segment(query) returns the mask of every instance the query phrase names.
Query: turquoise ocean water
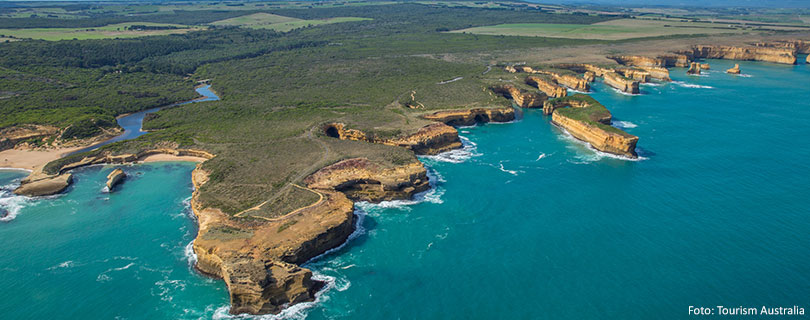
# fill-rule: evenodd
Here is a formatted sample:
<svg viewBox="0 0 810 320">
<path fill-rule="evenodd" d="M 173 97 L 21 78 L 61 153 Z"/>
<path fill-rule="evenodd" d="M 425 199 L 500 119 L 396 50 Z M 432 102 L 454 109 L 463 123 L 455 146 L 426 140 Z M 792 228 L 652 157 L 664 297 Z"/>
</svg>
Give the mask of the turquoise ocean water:
<svg viewBox="0 0 810 320">
<path fill-rule="evenodd" d="M 333 283 L 316 303 L 292 316 L 320 319 L 686 319 L 689 306 L 801 306 L 810 311 L 810 187 L 810 125 L 810 66 L 740 62 L 744 77 L 723 73 L 735 62 L 710 60 L 713 69 L 703 76 L 685 76 L 685 69 L 672 69 L 673 83 L 642 86 L 642 96 L 625 96 L 596 82 L 592 95 L 612 111 L 616 125 L 639 137 L 640 161 L 628 161 L 597 153 L 552 126 L 539 110 L 523 110 L 522 119 L 510 124 L 490 124 L 459 129 L 467 148 L 422 160 L 429 166 L 436 185 L 416 200 L 357 205 L 363 218 L 356 236 L 343 248 L 306 265 Z M 194 274 L 184 251 L 195 232 L 184 202 L 190 195 L 189 164 L 151 164 L 127 167 L 138 175 L 114 194 L 101 194 L 103 177 L 112 167 L 94 167 L 80 170 L 70 193 L 54 198 L 23 203 L 14 219 L 0 224 L 4 251 L 0 259 L 0 307 L 14 318 L 88 319 L 92 318 L 171 319 L 222 318 L 228 298 L 223 284 Z M 23 174 L 0 172 L 0 186 Z"/>
</svg>

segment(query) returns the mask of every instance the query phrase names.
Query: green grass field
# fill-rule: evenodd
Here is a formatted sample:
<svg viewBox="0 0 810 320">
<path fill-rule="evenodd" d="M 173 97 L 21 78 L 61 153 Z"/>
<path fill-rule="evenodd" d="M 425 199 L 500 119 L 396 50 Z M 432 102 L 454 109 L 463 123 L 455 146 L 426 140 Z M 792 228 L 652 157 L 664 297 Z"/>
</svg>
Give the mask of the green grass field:
<svg viewBox="0 0 810 320">
<path fill-rule="evenodd" d="M 253 28 L 264 28 L 284 32 L 299 28 L 318 25 L 345 22 L 372 20 L 368 18 L 346 17 L 338 17 L 323 19 L 300 19 L 272 14 L 266 13 L 256 13 L 248 15 L 222 20 L 211 23 L 211 25 L 220 26 L 237 26 Z"/>
<path fill-rule="evenodd" d="M 678 35 L 717 34 L 742 33 L 760 30 L 765 31 L 784 30 L 796 30 L 800 28 L 777 27 L 777 26 L 755 29 L 738 26 L 729 27 L 729 25 L 708 23 L 637 19 L 618 19 L 594 24 L 555 24 L 531 23 L 501 24 L 497 25 L 476 27 L 452 31 L 456 33 L 468 33 L 488 35 L 525 36 L 578 39 L 611 40 L 619 40 L 650 37 Z"/>
<path fill-rule="evenodd" d="M 90 39 L 129 38 L 156 35 L 162 35 L 182 33 L 202 29 L 199 27 L 191 27 L 182 25 L 144 22 L 135 22 L 131 23 L 123 23 L 91 28 L 38 28 L 16 29 L 0 29 L 0 36 L 12 36 L 18 38 L 25 38 L 47 40 L 53 41 L 75 39 L 83 40 Z M 175 27 L 178 29 L 156 30 L 127 30 L 128 27 L 133 25 Z"/>
</svg>

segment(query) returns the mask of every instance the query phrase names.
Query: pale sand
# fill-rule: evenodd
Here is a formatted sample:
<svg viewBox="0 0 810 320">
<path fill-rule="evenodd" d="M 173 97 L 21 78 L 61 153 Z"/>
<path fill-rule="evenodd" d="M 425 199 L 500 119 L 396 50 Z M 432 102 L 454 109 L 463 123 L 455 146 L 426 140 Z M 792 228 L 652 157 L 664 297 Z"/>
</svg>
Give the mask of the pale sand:
<svg viewBox="0 0 810 320">
<path fill-rule="evenodd" d="M 167 154 L 154 154 L 156 155 L 151 155 L 144 158 L 139 161 L 144 162 L 154 162 L 177 161 L 181 161 L 198 162 L 198 163 L 206 161 L 207 159 L 202 157 L 188 156 L 178 156 Z"/>
<path fill-rule="evenodd" d="M 0 151 L 0 167 L 9 168 L 14 168 L 32 170 L 37 167 L 43 166 L 49 162 L 60 158 L 65 154 L 84 148 L 82 147 L 72 147 L 70 148 L 58 148 L 46 150 L 24 150 L 12 149 Z"/>
</svg>

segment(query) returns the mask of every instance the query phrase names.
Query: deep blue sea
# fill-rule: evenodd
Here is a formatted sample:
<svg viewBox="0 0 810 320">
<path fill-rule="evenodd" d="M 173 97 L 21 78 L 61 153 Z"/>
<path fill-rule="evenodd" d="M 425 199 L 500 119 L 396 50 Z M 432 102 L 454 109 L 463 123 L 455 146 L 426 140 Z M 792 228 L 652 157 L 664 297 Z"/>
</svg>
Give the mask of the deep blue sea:
<svg viewBox="0 0 810 320">
<path fill-rule="evenodd" d="M 713 69 L 701 76 L 687 76 L 684 69 L 672 68 L 673 83 L 642 85 L 642 95 L 628 96 L 596 83 L 592 95 L 614 113 L 614 124 L 637 136 L 640 161 L 630 161 L 595 152 L 549 123 L 539 110 L 524 110 L 518 122 L 459 128 L 467 147 L 447 154 L 422 158 L 432 174 L 435 187 L 415 200 L 357 205 L 362 227 L 345 247 L 306 266 L 333 282 L 315 303 L 287 315 L 318 319 L 685 319 L 690 306 L 800 306 L 810 311 L 810 143 L 810 67 L 741 61 L 742 77 L 723 73 L 735 62 L 710 60 Z M 185 249 L 196 232 L 184 201 L 190 197 L 189 164 L 143 164 L 125 168 L 138 174 L 113 194 L 101 193 L 103 178 L 113 167 L 93 167 L 79 170 L 69 193 L 50 199 L 22 201 L 14 219 L 0 224 L 4 251 L 0 258 L 0 310 L 13 319 L 124 319 L 223 319 L 228 301 L 224 285 L 193 273 Z M 0 186 L 24 174 L 0 172 Z"/>
</svg>

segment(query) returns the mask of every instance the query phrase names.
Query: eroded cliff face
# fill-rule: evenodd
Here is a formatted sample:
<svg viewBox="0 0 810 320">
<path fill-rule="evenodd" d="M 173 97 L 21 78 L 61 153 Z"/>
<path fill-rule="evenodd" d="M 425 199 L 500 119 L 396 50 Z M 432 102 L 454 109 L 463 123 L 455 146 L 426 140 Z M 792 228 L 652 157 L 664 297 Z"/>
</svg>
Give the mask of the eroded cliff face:
<svg viewBox="0 0 810 320">
<path fill-rule="evenodd" d="M 656 79 L 658 79 L 664 81 L 671 81 L 669 70 L 665 68 L 661 67 L 638 67 L 649 73 L 650 77 Z"/>
<path fill-rule="evenodd" d="M 286 305 L 315 300 L 315 293 L 324 285 L 312 279 L 312 271 L 299 266 L 310 259 L 344 243 L 355 229 L 356 218 L 352 201 L 376 201 L 411 198 L 414 194 L 429 189 L 426 168 L 418 161 L 396 166 L 385 166 L 364 158 L 355 158 L 341 161 L 321 169 L 304 179 L 307 189 L 320 195 L 321 199 L 314 204 L 293 211 L 276 218 L 243 220 L 234 218 L 214 208 L 202 208 L 198 200 L 200 187 L 208 180 L 207 174 L 199 165 L 191 175 L 196 188 L 192 198 L 192 207 L 200 226 L 198 235 L 193 244 L 197 259 L 196 268 L 205 274 L 223 279 L 229 288 L 232 314 L 256 314 L 279 313 Z"/>
<path fill-rule="evenodd" d="M 212 159 L 214 155 L 205 151 L 189 149 L 158 148 L 148 150 L 135 154 L 128 154 L 112 155 L 109 151 L 99 154 L 85 157 L 77 161 L 65 164 L 60 168 L 52 173 L 45 172 L 43 167 L 37 168 L 27 177 L 21 181 L 21 185 L 13 191 L 18 195 L 33 196 L 40 196 L 51 195 L 59 193 L 66 189 L 72 182 L 72 175 L 67 171 L 77 168 L 89 165 L 100 164 L 119 164 L 135 162 L 145 158 L 151 155 L 162 154 L 168 154 L 178 156 L 191 156 Z"/>
<path fill-rule="evenodd" d="M 353 203 L 342 193 L 331 190 L 312 190 L 322 197 L 317 203 L 274 219 L 239 220 L 227 215 L 217 209 L 201 207 L 198 200 L 200 187 L 207 181 L 207 175 L 199 165 L 191 175 L 196 188 L 191 203 L 199 224 L 199 232 L 192 246 L 197 257 L 196 268 L 206 275 L 224 279 L 229 291 L 232 314 L 259 314 L 278 313 L 285 307 L 292 304 L 314 300 L 316 293 L 324 284 L 311 278 L 313 272 L 298 265 L 345 242 L 354 230 L 356 217 L 353 213 Z"/>
<path fill-rule="evenodd" d="M 536 87 L 550 97 L 555 98 L 563 97 L 567 95 L 567 90 L 566 88 L 556 84 L 557 83 L 535 76 L 530 76 L 526 78 L 526 83 Z"/>
<path fill-rule="evenodd" d="M 383 144 L 408 148 L 417 154 L 424 155 L 432 155 L 462 147 L 457 131 L 454 127 L 441 123 L 431 124 L 421 128 L 417 132 L 407 135 L 398 137 L 381 139 L 379 138 L 370 138 L 362 131 L 355 129 L 347 129 L 345 124 L 341 123 L 330 123 L 323 126 L 324 133 L 328 136 L 345 140 L 352 140 Z"/>
<path fill-rule="evenodd" d="M 758 47 L 779 48 L 794 50 L 798 53 L 810 54 L 810 41 L 794 39 L 788 39 L 786 40 L 778 40 L 774 41 L 766 42 L 755 43 L 754 45 Z"/>
<path fill-rule="evenodd" d="M 615 70 L 621 74 L 628 78 L 638 81 L 641 83 L 645 83 L 649 82 L 651 77 L 649 72 L 634 69 L 626 68 L 620 68 Z"/>
<path fill-rule="evenodd" d="M 513 85 L 505 84 L 503 85 L 498 85 L 491 87 L 492 91 L 507 98 L 512 99 L 515 104 L 523 108 L 534 108 L 541 107 L 543 102 L 548 98 L 545 94 L 541 94 L 529 92 L 524 92 Z"/>
<path fill-rule="evenodd" d="M 639 82 L 634 80 L 628 79 L 615 72 L 609 72 L 605 73 L 603 77 L 606 84 L 623 92 L 630 94 L 639 94 Z"/>
<path fill-rule="evenodd" d="M 712 59 L 723 59 L 753 61 L 762 61 L 787 64 L 795 64 L 797 60 L 795 49 L 783 48 L 759 47 L 744 47 L 722 46 L 698 45 L 700 46 L 694 46 L 689 50 L 682 52 L 684 54 L 689 56 L 693 59 L 697 58 Z"/>
<path fill-rule="evenodd" d="M 420 116 L 428 120 L 442 122 L 454 126 L 462 126 L 473 125 L 477 123 L 496 122 L 507 122 L 515 119 L 515 110 L 510 107 L 502 107 L 498 108 L 479 108 L 456 110 L 452 110 L 440 111 Z"/>
<path fill-rule="evenodd" d="M 623 135 L 607 131 L 603 129 L 585 122 L 572 119 L 561 115 L 559 111 L 552 112 L 552 122 L 557 125 L 563 128 L 576 138 L 587 142 L 596 149 L 605 152 L 626 156 L 632 158 L 638 158 L 635 149 L 638 137 Z"/>
<path fill-rule="evenodd" d="M 309 176 L 303 181 L 312 189 L 332 189 L 343 192 L 349 198 L 356 201 L 369 201 L 374 202 L 397 199 L 407 199 L 418 193 L 430 188 L 425 167 L 418 161 L 390 168 L 384 167 L 364 158 L 356 158 L 342 161 L 321 169 Z"/>
<path fill-rule="evenodd" d="M 691 62 L 690 57 L 684 54 L 670 54 L 666 55 L 662 55 L 657 57 L 663 62 L 662 67 L 688 67 Z"/>
</svg>

